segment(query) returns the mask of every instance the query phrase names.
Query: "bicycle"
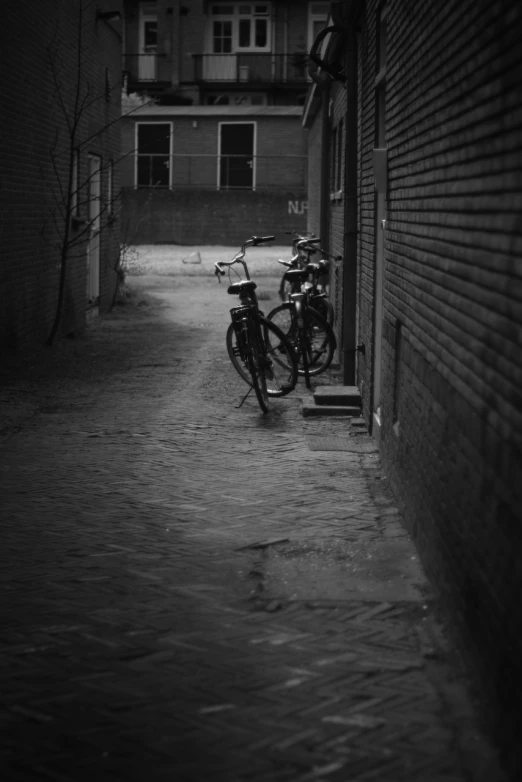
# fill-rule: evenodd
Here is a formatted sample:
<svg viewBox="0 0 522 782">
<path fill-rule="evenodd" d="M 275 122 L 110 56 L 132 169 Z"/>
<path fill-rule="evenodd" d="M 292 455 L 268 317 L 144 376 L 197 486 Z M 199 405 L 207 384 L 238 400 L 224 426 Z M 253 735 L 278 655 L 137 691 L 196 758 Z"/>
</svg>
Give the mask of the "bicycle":
<svg viewBox="0 0 522 782">
<path fill-rule="evenodd" d="M 327 369 L 332 362 L 337 344 L 334 332 L 327 320 L 308 303 L 307 294 L 302 291 L 302 287 L 308 276 L 309 272 L 305 269 L 291 269 L 285 273 L 284 278 L 291 286 L 291 292 L 287 301 L 275 308 L 268 314 L 267 319 L 279 328 L 291 342 L 297 356 L 298 374 L 304 375 L 306 387 L 310 387 L 310 376 L 319 374 Z"/>
<path fill-rule="evenodd" d="M 294 233 L 292 241 L 292 257 L 290 263 L 278 258 L 278 262 L 292 269 L 303 269 L 310 261 L 310 256 L 317 251 L 312 245 L 321 241 L 313 235 L 306 236 Z M 279 288 L 279 296 L 282 302 L 286 302 L 291 291 L 283 276 Z"/>
<path fill-rule="evenodd" d="M 255 246 L 274 240 L 274 236 L 257 237 L 253 236 L 244 243 L 239 251 L 230 262 L 215 262 L 215 273 L 221 283 L 220 277 L 226 274 L 225 267 L 228 267 L 230 285 L 227 292 L 232 295 L 239 295 L 240 305 L 231 309 L 231 323 L 227 329 L 226 340 L 227 352 L 236 371 L 250 387 L 239 406 L 240 408 L 253 388 L 260 407 L 265 414 L 269 411 L 269 397 L 283 397 L 294 389 L 297 382 L 298 372 L 297 362 L 292 343 L 278 327 L 265 318 L 259 307 L 256 292 L 256 283 L 251 280 L 245 258 L 246 247 Z M 244 272 L 245 279 L 234 269 L 240 281 L 232 282 L 231 277 L 232 267 L 236 264 L 242 264 Z"/>
<path fill-rule="evenodd" d="M 292 245 L 295 252 L 290 262 L 278 258 L 278 262 L 290 269 L 308 269 L 310 279 L 303 282 L 302 290 L 307 294 L 308 303 L 332 325 L 334 320 L 334 308 L 328 298 L 326 284 L 322 281 L 329 271 L 327 258 L 323 258 L 317 262 L 310 262 L 310 256 L 318 252 L 327 257 L 335 258 L 323 249 L 313 246 L 320 242 L 320 238 L 300 237 L 296 234 Z M 292 285 L 283 275 L 279 289 L 279 295 L 282 301 L 287 301 L 292 290 Z"/>
</svg>

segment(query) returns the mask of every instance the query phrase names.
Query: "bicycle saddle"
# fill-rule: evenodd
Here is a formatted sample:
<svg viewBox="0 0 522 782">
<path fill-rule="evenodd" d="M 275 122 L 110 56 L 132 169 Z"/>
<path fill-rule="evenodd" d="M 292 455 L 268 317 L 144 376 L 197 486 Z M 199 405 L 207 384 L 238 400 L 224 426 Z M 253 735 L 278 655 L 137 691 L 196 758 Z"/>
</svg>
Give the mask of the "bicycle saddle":
<svg viewBox="0 0 522 782">
<path fill-rule="evenodd" d="M 237 295 L 246 292 L 254 291 L 257 286 L 255 282 L 250 280 L 243 280 L 231 284 L 228 288 L 227 293 L 233 295 Z"/>
<path fill-rule="evenodd" d="M 308 271 L 306 270 L 295 269 L 289 271 L 284 274 L 284 280 L 291 282 L 302 281 L 306 280 L 308 276 Z"/>
</svg>

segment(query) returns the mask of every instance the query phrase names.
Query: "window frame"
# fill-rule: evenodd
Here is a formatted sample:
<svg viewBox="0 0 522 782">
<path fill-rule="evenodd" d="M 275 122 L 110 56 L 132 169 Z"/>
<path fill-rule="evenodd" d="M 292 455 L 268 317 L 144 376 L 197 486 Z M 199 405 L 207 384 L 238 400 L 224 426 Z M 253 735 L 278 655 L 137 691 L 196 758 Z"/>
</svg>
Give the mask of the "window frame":
<svg viewBox="0 0 522 782">
<path fill-rule="evenodd" d="M 257 53 L 272 53 L 272 2 L 260 3 L 248 3 L 235 2 L 231 3 L 213 3 L 210 8 L 208 17 L 207 54 L 221 54 L 214 51 L 214 38 L 213 25 L 214 21 L 230 21 L 232 25 L 232 51 L 226 55 Z M 266 20 L 266 44 L 263 48 L 254 45 L 244 46 L 239 46 L 239 32 L 240 20 L 251 20 L 250 35 L 250 41 L 255 43 L 255 23 L 256 19 Z M 233 7 L 233 12 L 214 14 L 213 6 Z M 250 13 L 239 13 L 241 5 L 249 5 L 251 9 Z M 266 12 L 255 12 L 256 5 L 262 5 L 268 7 Z"/>
<path fill-rule="evenodd" d="M 155 187 L 160 187 L 165 190 L 171 190 L 173 186 L 172 166 L 173 154 L 173 121 L 144 120 L 135 122 L 135 142 L 134 146 L 135 150 L 134 177 L 134 189 L 143 189 Z M 139 185 L 138 180 L 138 161 L 140 156 L 139 147 L 139 127 L 143 125 L 164 125 L 169 126 L 169 150 L 168 154 L 160 153 L 140 153 L 143 155 L 149 157 L 155 156 L 168 158 L 168 170 L 169 174 L 168 179 L 168 185 L 163 186 L 151 185 Z"/>
<path fill-rule="evenodd" d="M 330 179 L 330 201 L 342 200 L 344 192 L 344 179 L 343 174 L 344 170 L 345 148 L 345 126 L 344 119 L 342 116 L 337 123 L 332 129 L 331 138 L 331 156 Z"/>
<path fill-rule="evenodd" d="M 325 4 L 325 14 L 312 11 L 314 3 L 310 3 L 308 7 L 308 52 L 309 52 L 315 39 L 314 30 L 314 23 L 324 21 L 323 28 L 327 26 L 330 10 L 330 3 L 326 2 L 322 3 L 317 3 L 317 5 Z"/>
</svg>

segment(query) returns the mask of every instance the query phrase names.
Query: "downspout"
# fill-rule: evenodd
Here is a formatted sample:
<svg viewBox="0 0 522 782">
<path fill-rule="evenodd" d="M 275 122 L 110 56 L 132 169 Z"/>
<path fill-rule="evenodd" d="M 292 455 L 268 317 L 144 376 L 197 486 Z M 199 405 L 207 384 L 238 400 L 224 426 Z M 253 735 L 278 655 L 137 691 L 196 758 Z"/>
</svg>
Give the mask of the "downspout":
<svg viewBox="0 0 522 782">
<path fill-rule="evenodd" d="M 357 85 L 357 38 L 354 26 L 352 25 L 347 29 L 346 46 L 346 75 L 347 109 L 345 119 L 346 136 L 345 147 L 345 208 L 344 221 L 345 225 L 343 275 L 343 384 L 352 386 L 356 384 L 356 314 L 357 272 L 357 213 L 358 209 L 357 196 Z"/>
<path fill-rule="evenodd" d="M 321 155 L 321 163 L 320 182 L 321 186 L 320 203 L 320 228 L 321 246 L 329 253 L 329 222 L 330 200 L 330 174 L 329 170 L 330 160 L 330 118 L 329 114 L 330 92 L 330 86 L 329 82 L 324 82 L 321 86 Z"/>
</svg>

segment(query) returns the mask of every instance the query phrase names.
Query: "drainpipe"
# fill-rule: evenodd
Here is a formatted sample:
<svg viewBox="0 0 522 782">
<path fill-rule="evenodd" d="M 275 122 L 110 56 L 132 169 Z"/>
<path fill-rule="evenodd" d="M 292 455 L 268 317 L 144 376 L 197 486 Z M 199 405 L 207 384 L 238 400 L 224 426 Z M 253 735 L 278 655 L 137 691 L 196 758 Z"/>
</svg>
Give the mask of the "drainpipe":
<svg viewBox="0 0 522 782">
<path fill-rule="evenodd" d="M 345 119 L 346 136 L 345 149 L 345 207 L 344 220 L 345 224 L 343 278 L 343 385 L 356 385 L 356 300 L 357 278 L 357 82 L 357 39 L 354 27 L 350 26 L 347 31 L 346 46 L 346 75 L 347 109 Z"/>
<path fill-rule="evenodd" d="M 329 253 L 329 220 L 330 198 L 330 186 L 329 182 L 330 178 L 329 168 L 330 162 L 330 119 L 329 114 L 330 92 L 330 86 L 329 82 L 323 82 L 321 96 L 322 101 L 321 106 L 321 165 L 320 182 L 321 186 L 320 205 L 320 228 L 321 246 Z"/>
</svg>

